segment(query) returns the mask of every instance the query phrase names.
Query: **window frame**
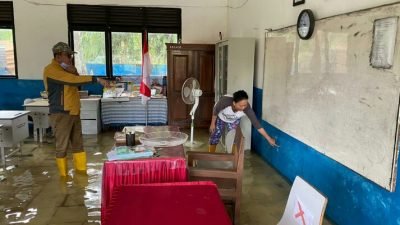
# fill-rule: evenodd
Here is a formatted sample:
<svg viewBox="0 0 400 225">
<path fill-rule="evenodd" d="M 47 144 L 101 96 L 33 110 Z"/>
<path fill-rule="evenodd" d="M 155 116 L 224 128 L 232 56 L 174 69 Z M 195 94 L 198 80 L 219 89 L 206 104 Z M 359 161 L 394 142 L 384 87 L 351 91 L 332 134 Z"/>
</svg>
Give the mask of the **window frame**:
<svg viewBox="0 0 400 225">
<path fill-rule="evenodd" d="M 105 42 L 106 72 L 106 76 L 99 76 L 112 79 L 121 75 L 113 75 L 112 52 L 112 33 L 115 32 L 138 33 L 142 33 L 142 50 L 144 45 L 144 35 L 151 33 L 165 33 L 176 34 L 179 41 L 181 38 L 181 29 L 182 25 L 181 18 L 181 9 L 173 8 L 163 8 L 141 7 L 119 6 L 86 5 L 72 4 L 67 4 L 68 28 L 68 39 L 70 46 L 74 49 L 74 44 L 73 31 L 88 31 L 105 32 Z M 149 20 L 148 14 L 150 14 L 158 11 L 156 10 L 174 10 L 178 13 L 179 23 L 177 26 L 169 28 L 168 27 L 158 27 L 151 23 L 151 19 Z M 128 26 L 122 22 L 120 25 L 109 16 L 111 10 L 119 11 L 117 10 L 124 10 L 143 11 L 143 15 L 137 18 L 141 21 L 141 25 Z M 78 17 L 73 18 L 73 10 L 82 11 L 89 9 L 95 10 L 94 14 L 100 15 L 100 19 L 90 18 L 85 22 L 80 23 L 73 21 L 77 21 Z M 120 14 L 114 14 L 119 18 Z"/>
<path fill-rule="evenodd" d="M 0 1 L 0 12 L 4 12 L 5 11 L 9 13 L 9 16 L 1 17 L 0 18 L 0 28 L 3 29 L 9 29 L 12 31 L 13 51 L 14 57 L 15 75 L 8 75 L 0 74 L 0 79 L 8 79 L 6 78 L 13 79 L 18 79 L 17 52 L 15 32 L 14 11 L 13 2 L 11 1 Z"/>
</svg>

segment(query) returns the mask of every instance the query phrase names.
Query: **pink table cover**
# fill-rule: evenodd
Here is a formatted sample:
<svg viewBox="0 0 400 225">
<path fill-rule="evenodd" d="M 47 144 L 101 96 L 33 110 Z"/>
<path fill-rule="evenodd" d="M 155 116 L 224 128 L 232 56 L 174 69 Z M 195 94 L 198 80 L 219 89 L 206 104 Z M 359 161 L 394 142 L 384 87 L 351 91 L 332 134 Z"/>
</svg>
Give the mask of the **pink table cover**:
<svg viewBox="0 0 400 225">
<path fill-rule="evenodd" d="M 110 208 L 106 214 L 105 225 L 206 225 L 232 225 L 231 221 L 221 200 L 215 184 L 211 182 L 201 182 L 166 183 L 160 184 L 150 184 L 126 186 L 121 186 L 116 189 L 110 204 Z"/>
<path fill-rule="evenodd" d="M 188 180 L 188 175 L 183 145 L 178 146 L 162 148 L 158 150 L 159 157 L 139 159 L 126 161 L 106 161 L 103 166 L 102 183 L 101 215 L 102 222 L 104 221 L 105 215 L 108 209 L 110 201 L 114 193 L 115 188 L 128 185 L 153 183 L 172 182 L 180 182 Z"/>
</svg>

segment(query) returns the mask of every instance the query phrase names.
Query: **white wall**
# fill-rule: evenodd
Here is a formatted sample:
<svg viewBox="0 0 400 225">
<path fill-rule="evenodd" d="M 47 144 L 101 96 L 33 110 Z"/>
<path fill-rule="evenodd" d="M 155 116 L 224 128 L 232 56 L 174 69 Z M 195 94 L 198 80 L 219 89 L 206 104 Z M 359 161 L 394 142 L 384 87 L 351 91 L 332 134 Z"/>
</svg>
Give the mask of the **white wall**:
<svg viewBox="0 0 400 225">
<path fill-rule="evenodd" d="M 182 8 L 182 41 L 185 43 L 216 43 L 219 39 L 218 32 L 226 33 L 227 29 L 227 0 L 135 0 L 48 0 L 13 0 L 14 4 L 14 12 L 18 73 L 20 79 L 42 79 L 42 73 L 44 66 L 48 64 L 52 58 L 51 47 L 59 41 L 68 41 L 68 31 L 66 11 L 66 3 L 77 4 L 118 5 L 131 6 L 166 7 L 175 7 Z"/>
<path fill-rule="evenodd" d="M 256 51 L 255 86 L 261 88 L 263 84 L 263 63 L 265 33 L 266 29 L 278 29 L 296 24 L 298 15 L 300 11 L 307 8 L 312 10 L 317 20 L 318 19 L 359 10 L 378 6 L 391 3 L 398 2 L 398 0 L 364 0 L 360 1 L 342 0 L 306 0 L 305 4 L 299 5 L 295 7 L 292 6 L 292 0 L 241 0 L 228 0 L 228 35 L 231 37 L 253 37 L 257 38 Z"/>
</svg>

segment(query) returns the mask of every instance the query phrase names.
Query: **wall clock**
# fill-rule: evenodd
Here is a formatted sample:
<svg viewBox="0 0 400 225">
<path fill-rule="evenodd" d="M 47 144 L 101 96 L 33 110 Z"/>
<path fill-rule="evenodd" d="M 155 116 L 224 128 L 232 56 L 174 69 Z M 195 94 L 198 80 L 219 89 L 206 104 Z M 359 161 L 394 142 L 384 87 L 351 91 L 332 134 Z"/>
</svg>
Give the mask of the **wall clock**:
<svg viewBox="0 0 400 225">
<path fill-rule="evenodd" d="M 312 11 L 310 9 L 306 9 L 301 11 L 298 17 L 297 24 L 297 32 L 300 38 L 304 40 L 306 40 L 310 38 L 312 36 L 314 28 L 315 22 L 314 16 Z"/>
</svg>

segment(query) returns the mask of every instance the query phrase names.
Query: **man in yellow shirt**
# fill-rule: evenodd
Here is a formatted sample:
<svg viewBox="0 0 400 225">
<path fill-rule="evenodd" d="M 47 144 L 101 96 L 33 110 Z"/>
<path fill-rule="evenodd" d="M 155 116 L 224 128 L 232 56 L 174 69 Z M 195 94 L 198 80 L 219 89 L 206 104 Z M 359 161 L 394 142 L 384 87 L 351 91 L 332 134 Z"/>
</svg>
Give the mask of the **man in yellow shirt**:
<svg viewBox="0 0 400 225">
<path fill-rule="evenodd" d="M 86 154 L 83 149 L 82 132 L 80 116 L 80 96 L 78 90 L 78 86 L 98 81 L 102 86 L 109 86 L 108 82 L 101 78 L 97 78 L 93 76 L 79 76 L 76 67 L 71 63 L 74 53 L 68 45 L 62 41 L 53 46 L 52 51 L 54 57 L 49 65 L 45 66 L 43 78 L 45 88 L 48 93 L 48 97 L 50 114 L 50 119 L 54 130 L 56 145 L 56 157 L 57 165 L 59 170 L 60 176 L 67 176 L 68 171 L 67 162 L 67 150 L 72 150 L 75 171 L 80 171 L 86 174 Z"/>
</svg>

